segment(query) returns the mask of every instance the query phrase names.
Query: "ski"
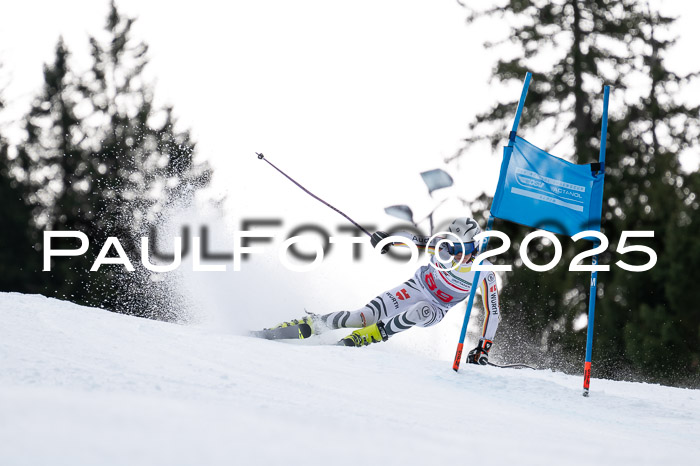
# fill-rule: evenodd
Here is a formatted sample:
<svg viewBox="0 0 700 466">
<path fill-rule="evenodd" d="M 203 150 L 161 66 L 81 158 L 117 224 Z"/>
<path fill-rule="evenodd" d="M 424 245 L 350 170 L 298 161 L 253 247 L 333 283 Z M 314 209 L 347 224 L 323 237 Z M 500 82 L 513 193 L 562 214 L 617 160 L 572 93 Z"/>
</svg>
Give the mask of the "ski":
<svg viewBox="0 0 700 466">
<path fill-rule="evenodd" d="M 488 365 L 495 367 L 502 368 L 518 368 L 518 369 L 522 368 L 526 368 L 534 370 L 537 370 L 533 367 L 525 364 L 518 363 L 501 365 L 490 362 L 488 362 Z"/>
<path fill-rule="evenodd" d="M 287 339 L 304 339 L 310 337 L 312 333 L 311 328 L 308 324 L 303 323 L 301 324 L 284 327 L 280 327 L 269 329 L 265 329 L 258 331 L 251 331 L 249 335 L 256 337 L 270 340 Z"/>
</svg>

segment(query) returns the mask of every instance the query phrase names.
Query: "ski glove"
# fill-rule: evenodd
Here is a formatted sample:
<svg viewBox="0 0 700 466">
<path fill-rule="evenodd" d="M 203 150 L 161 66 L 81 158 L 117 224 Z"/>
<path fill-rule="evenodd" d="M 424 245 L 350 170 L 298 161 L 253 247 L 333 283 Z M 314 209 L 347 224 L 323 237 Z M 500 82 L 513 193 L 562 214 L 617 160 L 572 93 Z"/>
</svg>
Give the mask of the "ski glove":
<svg viewBox="0 0 700 466">
<path fill-rule="evenodd" d="M 479 342 L 478 346 L 470 351 L 467 357 L 467 362 L 472 364 L 487 365 L 488 363 L 488 353 L 492 345 L 492 341 L 481 338 Z"/>
<path fill-rule="evenodd" d="M 372 246 L 376 247 L 379 242 L 384 239 L 390 236 L 388 233 L 381 231 L 377 231 L 371 235 L 370 241 Z M 390 244 L 386 244 L 381 250 L 381 254 L 385 254 L 387 253 L 390 246 Z"/>
</svg>

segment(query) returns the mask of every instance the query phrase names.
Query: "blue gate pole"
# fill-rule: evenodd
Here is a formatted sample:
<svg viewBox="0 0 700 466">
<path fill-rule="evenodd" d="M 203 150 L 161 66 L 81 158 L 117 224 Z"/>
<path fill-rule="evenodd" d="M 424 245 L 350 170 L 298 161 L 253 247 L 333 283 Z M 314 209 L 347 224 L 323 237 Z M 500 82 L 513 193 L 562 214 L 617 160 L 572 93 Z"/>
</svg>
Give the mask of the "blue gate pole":
<svg viewBox="0 0 700 466">
<path fill-rule="evenodd" d="M 591 368 L 592 348 L 593 332 L 595 313 L 595 306 L 597 290 L 597 271 L 593 271 L 591 274 L 591 278 L 589 296 L 589 306 L 587 328 L 587 339 L 586 354 L 584 368 L 584 385 L 583 396 L 588 397 L 589 393 Z M 592 258 L 592 265 L 598 265 L 598 256 L 594 255 Z M 598 247 L 600 243 L 597 239 L 594 243 L 594 248 Z"/>
<path fill-rule="evenodd" d="M 587 335 L 586 352 L 584 368 L 583 396 L 588 398 L 589 394 L 591 370 L 592 350 L 593 334 L 595 314 L 595 306 L 597 290 L 597 271 L 592 271 L 591 276 L 587 329 Z M 604 96 L 602 122 L 599 162 L 604 173 L 607 132 L 609 93 L 609 86 L 604 86 Z M 598 265 L 598 255 L 592 256 L 592 265 Z M 598 247 L 600 243 L 596 240 L 593 247 Z"/>
<path fill-rule="evenodd" d="M 455 357 L 453 364 L 453 370 L 458 372 L 468 325 L 475 295 L 478 287 L 480 275 L 480 271 L 475 271 L 468 300 L 465 314 Z M 488 244 L 489 238 L 488 235 L 482 243 L 484 245 L 478 249 L 481 251 L 486 251 Z M 486 232 L 490 231 L 492 228 L 494 217 L 490 215 L 487 226 Z"/>
<path fill-rule="evenodd" d="M 519 103 L 517 108 L 515 117 L 511 132 L 509 136 L 509 147 L 514 140 L 517 131 L 524 106 L 525 99 L 529 88 L 531 77 L 531 73 L 527 71 Z"/>
<path fill-rule="evenodd" d="M 480 271 L 475 271 L 467 304 L 465 315 L 455 356 L 453 363 L 453 370 L 458 372 L 460 364 L 463 348 L 474 299 L 475 294 L 478 287 L 480 275 Z M 511 147 L 514 142 L 522 113 L 531 78 L 531 73 L 527 71 L 514 121 L 509 137 L 508 147 Z M 489 215 L 486 231 L 491 231 L 494 219 L 493 215 Z M 480 252 L 484 252 L 488 246 L 489 237 L 487 236 L 483 243 L 483 247 L 480 247 Z"/>
</svg>

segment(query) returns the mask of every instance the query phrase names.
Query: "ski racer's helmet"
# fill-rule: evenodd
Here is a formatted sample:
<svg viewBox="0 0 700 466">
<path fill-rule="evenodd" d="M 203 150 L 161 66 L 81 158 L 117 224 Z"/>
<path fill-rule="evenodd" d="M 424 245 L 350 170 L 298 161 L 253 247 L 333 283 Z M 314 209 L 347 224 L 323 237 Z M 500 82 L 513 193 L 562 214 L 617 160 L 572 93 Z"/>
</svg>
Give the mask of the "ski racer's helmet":
<svg viewBox="0 0 700 466">
<path fill-rule="evenodd" d="M 469 217 L 462 217 L 454 220 L 448 228 L 448 231 L 457 237 L 462 242 L 464 246 L 457 244 L 452 245 L 449 249 L 450 254 L 456 254 L 461 253 L 470 254 L 468 253 L 478 254 L 479 242 L 474 240 L 474 236 L 482 232 L 477 222 L 473 219 Z M 448 235 L 453 239 L 452 235 Z"/>
</svg>

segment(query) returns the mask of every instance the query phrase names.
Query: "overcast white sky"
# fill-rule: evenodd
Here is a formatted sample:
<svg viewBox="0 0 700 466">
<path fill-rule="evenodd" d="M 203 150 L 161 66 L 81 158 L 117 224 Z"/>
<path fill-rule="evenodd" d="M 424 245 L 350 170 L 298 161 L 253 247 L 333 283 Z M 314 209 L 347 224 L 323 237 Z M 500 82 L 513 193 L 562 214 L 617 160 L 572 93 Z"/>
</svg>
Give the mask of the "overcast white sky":
<svg viewBox="0 0 700 466">
<path fill-rule="evenodd" d="M 313 191 L 359 220 L 385 225 L 392 221 L 382 213 L 384 206 L 407 202 L 421 218 L 437 201 L 429 198 L 418 172 L 442 166 L 442 160 L 457 148 L 471 118 L 497 98 L 489 88 L 488 77 L 493 58 L 482 46 L 483 39 L 503 36 L 506 24 L 483 23 L 468 27 L 464 22 L 465 12 L 454 0 L 358 0 L 350 3 L 324 0 L 271 0 L 216 2 L 146 2 L 135 0 L 118 0 L 118 5 L 126 14 L 139 16 L 134 33 L 150 45 L 151 74 L 157 81 L 156 94 L 159 101 L 173 104 L 182 125 L 191 128 L 198 144 L 200 158 L 209 160 L 215 168 L 214 192 L 227 195 L 233 217 L 284 215 L 295 221 L 316 220 L 336 226 L 343 219 L 314 201 L 253 156 L 258 150 Z M 0 10 L 0 60 L 11 80 L 4 95 L 12 101 L 8 115 L 20 115 L 42 83 L 41 64 L 52 59 L 56 39 L 62 33 L 73 53 L 74 66 L 79 69 L 87 65 L 87 35 L 101 32 L 108 9 L 108 1 L 73 0 L 49 1 L 6 2 Z M 495 188 L 500 154 L 486 150 L 470 153 L 458 167 L 448 168 L 457 183 L 450 193 L 470 198 Z M 682 13 L 677 30 L 681 36 L 674 61 L 681 68 L 698 69 L 696 46 L 700 39 L 695 2 L 662 1 L 663 12 Z M 456 202 L 439 211 L 448 217 L 464 213 Z"/>
</svg>

